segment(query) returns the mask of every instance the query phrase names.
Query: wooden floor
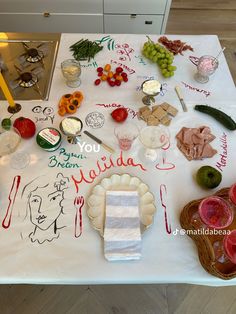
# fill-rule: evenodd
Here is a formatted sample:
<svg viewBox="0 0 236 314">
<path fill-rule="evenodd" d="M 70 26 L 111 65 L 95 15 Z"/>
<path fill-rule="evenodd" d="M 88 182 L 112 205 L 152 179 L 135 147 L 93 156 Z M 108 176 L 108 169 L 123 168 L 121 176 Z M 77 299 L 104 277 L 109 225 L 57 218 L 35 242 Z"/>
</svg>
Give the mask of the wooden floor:
<svg viewBox="0 0 236 314">
<path fill-rule="evenodd" d="M 33 314 L 37 313 L 44 314 L 62 314 L 66 313 L 71 314 L 170 314 L 174 313 L 179 314 L 236 314 L 236 287 L 215 288 L 200 286 L 176 285 L 158 285 L 102 286 L 40 286 L 23 285 L 13 286 L 10 285 L 6 286 L 0 286 L 0 314 Z"/>
<path fill-rule="evenodd" d="M 62 286 L 2 285 L 0 288 L 0 314 L 33 314 L 37 313 L 46 314 L 65 314 L 63 313 L 76 314 L 164 314 L 169 313 L 190 314 L 227 314 L 236 313 L 236 287 L 217 288 L 183 285 L 155 285 L 107 286 Z M 167 33 L 178 34 L 217 34 L 220 38 L 222 45 L 227 47 L 225 54 L 233 76 L 236 83 L 236 0 L 173 0 L 167 27 Z"/>
</svg>

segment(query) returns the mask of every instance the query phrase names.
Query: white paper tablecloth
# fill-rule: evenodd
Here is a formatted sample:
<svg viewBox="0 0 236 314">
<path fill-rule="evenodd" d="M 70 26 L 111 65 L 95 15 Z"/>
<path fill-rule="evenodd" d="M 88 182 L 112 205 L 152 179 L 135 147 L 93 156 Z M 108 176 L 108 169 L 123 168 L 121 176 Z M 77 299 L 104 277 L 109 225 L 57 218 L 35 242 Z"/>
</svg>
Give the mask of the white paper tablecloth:
<svg viewBox="0 0 236 314">
<path fill-rule="evenodd" d="M 194 48 L 194 52 L 186 51 L 183 56 L 179 55 L 175 57 L 176 73 L 174 77 L 166 80 L 162 78 L 157 67 L 145 59 L 143 65 L 140 50 L 146 39 L 144 35 L 109 35 L 114 42 L 114 46 L 128 44 L 134 51 L 128 56 L 116 53 L 120 49 L 109 50 L 105 42 L 103 52 L 97 54 L 94 66 L 92 61 L 89 66 L 83 61 L 82 76 L 82 83 L 79 89 L 83 91 L 85 98 L 76 115 L 84 121 L 87 114 L 93 111 L 100 111 L 105 117 L 105 125 L 96 131 L 85 126 L 86 129 L 117 150 L 112 157 L 114 163 L 120 153 L 115 136 L 113 134 L 114 124 L 109 115 L 114 108 L 105 105 L 118 104 L 130 108 L 129 120 L 141 127 L 146 124 L 131 115 L 142 105 L 142 94 L 139 90 L 141 83 L 148 77 L 152 76 L 161 80 L 165 85 L 165 95 L 156 97 L 157 104 L 166 100 L 179 109 L 177 117 L 173 119 L 170 127 L 171 137 L 171 146 L 167 153 L 167 160 L 175 164 L 175 169 L 168 171 L 160 171 L 155 168 L 156 163 L 148 163 L 142 160 L 141 145 L 137 139 L 132 150 L 123 154 L 125 159 L 132 157 L 136 164 L 141 162 L 146 171 L 142 171 L 140 167 L 113 167 L 98 176 L 92 184 L 80 183 L 78 195 L 70 176 L 80 179 L 80 168 L 87 177 L 89 171 L 97 168 L 97 160 L 101 163 L 104 156 L 109 160 L 109 153 L 101 149 L 100 153 L 85 153 L 86 159 L 78 157 L 70 157 L 69 162 L 78 164 L 81 168 L 50 167 L 58 162 L 65 163 L 69 155 L 59 155 L 60 151 L 50 153 L 42 151 L 37 145 L 34 139 L 21 141 L 20 150 L 28 152 L 31 158 L 31 163 L 26 169 L 14 170 L 9 165 L 9 157 L 0 158 L 0 217 L 2 223 L 8 204 L 8 196 L 14 176 L 21 175 L 21 181 L 14 208 L 11 225 L 8 229 L 0 228 L 0 254 L 1 258 L 0 283 L 50 283 L 71 284 L 138 283 L 188 283 L 208 285 L 234 285 L 236 280 L 224 281 L 210 275 L 201 267 L 194 242 L 187 235 L 173 234 L 177 227 L 180 231 L 179 215 L 184 205 L 189 201 L 212 194 L 199 188 L 192 177 L 200 166 L 208 164 L 214 166 L 221 158 L 222 151 L 220 138 L 226 134 L 228 149 L 227 165 L 223 168 L 223 179 L 219 188 L 231 185 L 236 181 L 236 154 L 235 133 L 227 130 L 211 118 L 193 110 L 195 104 L 208 104 L 223 110 L 236 119 L 236 91 L 225 58 L 221 55 L 219 68 L 207 84 L 197 83 L 193 78 L 196 68 L 189 60 L 188 56 L 216 55 L 221 48 L 217 36 L 167 36 L 171 38 L 184 40 Z M 88 197 L 91 190 L 101 179 L 114 173 L 127 173 L 138 177 L 150 186 L 150 191 L 154 194 L 157 208 L 153 225 L 143 234 L 142 257 L 140 261 L 110 263 L 105 260 L 103 253 L 103 241 L 98 232 L 93 229 L 86 214 L 86 204 L 83 208 L 83 232 L 79 238 L 74 238 L 74 224 L 75 214 L 74 199 L 76 195 Z M 60 238 L 41 244 L 31 242 L 29 236 L 34 227 L 26 213 L 27 203 L 27 193 L 22 194 L 24 186 L 39 176 L 45 175 L 48 183 L 53 181 L 58 172 L 70 178 L 69 188 L 64 191 L 64 205 L 63 212 L 58 219 L 58 225 L 65 226 L 60 232 Z M 61 119 L 57 113 L 57 104 L 62 94 L 74 91 L 67 87 L 60 71 L 60 62 L 71 57 L 69 46 L 82 38 L 100 39 L 106 35 L 99 34 L 62 34 L 50 95 L 49 102 L 31 101 L 22 103 L 22 111 L 15 116 L 27 116 L 36 121 L 37 130 L 52 125 L 58 128 Z M 208 124 L 216 138 L 211 145 L 219 151 L 211 160 L 189 162 L 176 147 L 175 136 L 182 126 L 196 127 Z M 130 72 L 128 83 L 112 88 L 105 83 L 95 88 L 93 83 L 96 78 L 96 65 L 103 66 L 112 60 L 114 68 L 120 63 L 127 66 Z M 168 234 L 165 225 L 164 209 L 161 205 L 160 190 L 161 184 L 166 186 L 165 204 L 167 205 L 168 221 L 171 225 L 172 233 Z M 176 84 L 181 85 L 189 112 L 184 114 L 174 90 Z M 36 106 L 54 108 L 54 123 L 42 113 L 35 113 L 31 110 Z M 81 154 L 78 147 L 68 144 L 64 138 L 62 146 L 67 153 Z M 1 102 L 0 117 L 8 117 L 6 102 Z M 95 144 L 88 137 L 82 136 L 86 143 Z M 152 40 L 157 40 L 158 36 L 152 36 Z M 189 86 L 200 90 L 192 90 Z"/>
</svg>

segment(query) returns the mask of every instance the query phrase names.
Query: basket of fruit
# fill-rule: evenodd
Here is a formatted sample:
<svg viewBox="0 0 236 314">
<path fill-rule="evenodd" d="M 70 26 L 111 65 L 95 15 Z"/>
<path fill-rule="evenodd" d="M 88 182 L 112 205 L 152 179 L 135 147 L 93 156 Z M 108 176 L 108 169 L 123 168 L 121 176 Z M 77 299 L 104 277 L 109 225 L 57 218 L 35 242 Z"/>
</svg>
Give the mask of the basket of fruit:
<svg viewBox="0 0 236 314">
<path fill-rule="evenodd" d="M 182 227 L 193 240 L 197 246 L 199 258 L 202 265 L 207 272 L 221 279 L 228 280 L 236 277 L 236 216 L 234 215 L 236 208 L 236 185 L 234 185 L 230 188 L 225 188 L 218 191 L 212 196 L 202 199 L 194 200 L 187 204 L 183 209 L 180 216 L 180 222 Z"/>
</svg>

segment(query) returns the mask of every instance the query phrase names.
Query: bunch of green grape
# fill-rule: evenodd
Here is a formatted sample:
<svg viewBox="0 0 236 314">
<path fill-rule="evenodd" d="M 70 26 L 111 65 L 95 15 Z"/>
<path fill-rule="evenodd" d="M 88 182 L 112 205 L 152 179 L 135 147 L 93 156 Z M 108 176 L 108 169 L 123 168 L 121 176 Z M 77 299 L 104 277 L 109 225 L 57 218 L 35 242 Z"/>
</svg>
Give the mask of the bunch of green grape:
<svg viewBox="0 0 236 314">
<path fill-rule="evenodd" d="M 174 58 L 174 54 L 159 44 L 153 42 L 148 36 L 148 41 L 144 43 L 143 50 L 142 48 L 142 53 L 145 57 L 158 64 L 161 70 L 162 75 L 166 78 L 174 76 L 174 71 L 176 70 L 176 66 L 172 65 Z"/>
</svg>

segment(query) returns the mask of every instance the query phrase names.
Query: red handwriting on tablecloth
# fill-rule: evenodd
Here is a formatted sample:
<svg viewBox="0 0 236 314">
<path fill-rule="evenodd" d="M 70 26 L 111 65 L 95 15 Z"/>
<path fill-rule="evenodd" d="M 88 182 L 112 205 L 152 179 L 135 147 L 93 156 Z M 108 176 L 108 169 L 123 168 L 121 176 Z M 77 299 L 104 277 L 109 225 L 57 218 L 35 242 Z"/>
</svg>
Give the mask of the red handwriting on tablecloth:
<svg viewBox="0 0 236 314">
<path fill-rule="evenodd" d="M 116 44 L 115 46 L 116 50 L 117 48 L 116 53 L 122 56 L 118 58 L 120 59 L 118 60 L 125 61 L 128 59 L 130 62 L 131 60 L 131 55 L 134 51 L 135 50 L 128 45 L 130 44 L 125 43 L 123 44 Z"/>
<path fill-rule="evenodd" d="M 157 163 L 155 167 L 157 168 L 155 169 L 162 170 L 171 170 L 175 168 L 175 164 L 172 163 L 167 161 L 167 152 L 170 148 L 171 144 L 170 145 L 170 141 L 168 138 L 168 142 L 161 148 L 162 152 L 162 156 L 161 157 L 160 162 Z"/>
<path fill-rule="evenodd" d="M 114 103 L 110 104 L 96 104 L 96 106 L 107 108 L 125 108 L 127 111 L 130 116 L 131 114 L 132 119 L 134 119 L 138 114 L 138 112 L 133 110 L 133 109 L 130 108 L 120 104 Z"/>
<path fill-rule="evenodd" d="M 223 168 L 226 167 L 228 158 L 228 149 L 227 138 L 227 134 L 225 133 L 224 132 L 220 138 L 221 146 L 220 145 L 221 149 L 222 149 L 220 155 L 219 153 L 220 160 L 216 163 L 216 167 L 222 172 L 223 172 Z"/>
<path fill-rule="evenodd" d="M 161 204 L 164 210 L 165 223 L 166 231 L 169 234 L 171 234 L 171 225 L 169 222 L 168 224 L 167 208 L 166 204 L 164 200 L 165 197 L 167 197 L 167 188 L 165 184 L 161 184 L 160 187 L 160 194 Z"/>
<path fill-rule="evenodd" d="M 121 67 L 125 70 L 128 71 L 129 74 L 134 74 L 136 71 L 135 70 L 130 68 L 126 65 L 122 63 L 118 62 L 114 60 L 111 60 L 110 62 L 111 64 L 115 64 Z"/>
<path fill-rule="evenodd" d="M 198 92 L 203 94 L 207 97 L 211 95 L 211 92 L 209 91 L 207 91 L 203 89 L 196 88 L 182 81 L 181 83 L 186 87 L 184 88 L 186 88 L 190 90 Z"/>
<path fill-rule="evenodd" d="M 72 176 L 72 179 L 75 185 L 76 190 L 77 194 L 79 190 L 79 184 L 83 182 L 87 184 L 89 184 L 93 183 L 96 178 L 102 173 L 103 173 L 112 168 L 119 167 L 128 167 L 128 166 L 141 168 L 139 169 L 146 172 L 146 169 L 140 163 L 136 163 L 133 158 L 129 157 L 130 158 L 125 158 L 123 157 L 123 153 L 121 150 L 119 157 L 113 160 L 113 156 L 108 157 L 104 156 L 100 158 L 102 159 L 97 160 L 95 168 L 89 169 L 86 174 L 85 171 L 81 169 L 80 168 L 79 175 L 79 179 L 75 178 L 75 176 Z"/>
</svg>

